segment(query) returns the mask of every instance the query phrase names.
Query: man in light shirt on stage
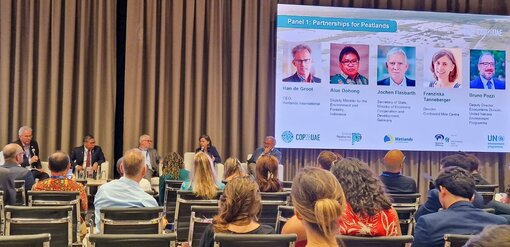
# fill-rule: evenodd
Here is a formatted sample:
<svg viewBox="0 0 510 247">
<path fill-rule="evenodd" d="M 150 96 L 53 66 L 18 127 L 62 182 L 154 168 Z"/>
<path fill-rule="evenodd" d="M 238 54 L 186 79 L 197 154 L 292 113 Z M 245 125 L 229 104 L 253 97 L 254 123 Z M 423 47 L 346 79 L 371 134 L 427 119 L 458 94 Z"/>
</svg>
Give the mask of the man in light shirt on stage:
<svg viewBox="0 0 510 247">
<path fill-rule="evenodd" d="M 145 163 L 147 167 L 147 172 L 145 175 L 145 180 L 146 178 L 149 182 L 154 175 L 154 177 L 158 176 L 158 166 L 160 162 L 161 159 L 157 152 L 157 150 L 153 148 L 151 148 L 151 146 L 153 142 L 151 136 L 145 134 L 140 136 L 139 141 L 139 147 L 138 147 L 142 152 L 142 153 L 145 158 Z"/>
</svg>

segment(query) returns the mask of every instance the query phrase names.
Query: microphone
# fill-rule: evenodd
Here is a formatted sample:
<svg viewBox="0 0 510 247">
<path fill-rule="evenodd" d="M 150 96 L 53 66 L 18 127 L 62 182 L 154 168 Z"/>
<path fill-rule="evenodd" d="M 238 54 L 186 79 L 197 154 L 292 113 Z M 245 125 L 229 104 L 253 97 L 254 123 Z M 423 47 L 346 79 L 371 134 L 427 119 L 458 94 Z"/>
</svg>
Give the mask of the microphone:
<svg viewBox="0 0 510 247">
<path fill-rule="evenodd" d="M 35 152 L 35 148 L 32 146 L 31 145 L 31 150 L 33 155 L 36 156 L 37 156 Z"/>
</svg>

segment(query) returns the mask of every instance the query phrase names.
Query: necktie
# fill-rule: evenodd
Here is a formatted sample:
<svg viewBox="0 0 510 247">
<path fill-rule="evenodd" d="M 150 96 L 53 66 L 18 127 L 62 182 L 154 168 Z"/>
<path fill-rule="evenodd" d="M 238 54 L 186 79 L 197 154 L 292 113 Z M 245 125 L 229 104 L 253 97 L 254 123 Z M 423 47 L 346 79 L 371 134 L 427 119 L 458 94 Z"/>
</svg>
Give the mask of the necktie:
<svg viewBox="0 0 510 247">
<path fill-rule="evenodd" d="M 90 150 L 87 150 L 87 158 L 85 167 L 90 167 L 91 163 L 90 164 L 91 160 L 91 154 Z"/>
<path fill-rule="evenodd" d="M 493 89 L 493 84 L 492 80 L 489 80 L 487 83 L 487 88 L 489 89 Z"/>
</svg>

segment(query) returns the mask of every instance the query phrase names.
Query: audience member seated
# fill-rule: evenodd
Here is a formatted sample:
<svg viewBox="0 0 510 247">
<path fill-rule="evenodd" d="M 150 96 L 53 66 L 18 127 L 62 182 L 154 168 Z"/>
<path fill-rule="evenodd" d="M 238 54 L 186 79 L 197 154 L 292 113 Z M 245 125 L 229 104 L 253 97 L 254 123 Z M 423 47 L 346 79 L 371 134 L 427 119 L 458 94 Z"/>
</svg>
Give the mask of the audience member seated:
<svg viewBox="0 0 510 247">
<path fill-rule="evenodd" d="M 263 156 L 269 155 L 277 157 L 278 163 L 282 163 L 282 156 L 281 151 L 275 148 L 276 143 L 276 139 L 272 136 L 266 136 L 264 142 L 264 146 L 262 147 L 257 148 L 253 153 L 251 157 L 247 160 L 248 168 L 250 174 L 255 175 L 255 169 L 256 163 L 259 158 Z"/>
<path fill-rule="evenodd" d="M 145 163 L 145 159 L 139 149 L 130 149 L 124 154 L 122 167 L 124 174 L 119 180 L 115 180 L 100 186 L 94 200 L 96 230 L 99 231 L 100 215 L 100 211 L 102 208 L 115 207 L 129 207 L 133 208 L 148 207 L 158 207 L 157 201 L 150 195 L 145 192 L 139 185 L 140 180 L 144 177 L 147 170 Z"/>
<path fill-rule="evenodd" d="M 180 180 L 184 181 L 189 179 L 189 172 L 184 168 L 184 164 L 183 159 L 177 152 L 173 152 L 166 155 L 163 160 L 162 174 L 159 178 L 159 201 L 160 205 L 164 205 L 165 187 L 166 187 L 165 180 Z"/>
<path fill-rule="evenodd" d="M 233 179 L 239 177 L 243 177 L 247 175 L 242 166 L 240 162 L 237 158 L 231 157 L 226 160 L 224 165 L 225 169 L 223 181 L 228 182 Z"/>
<path fill-rule="evenodd" d="M 184 181 L 181 186 L 181 190 L 193 191 L 195 195 L 208 199 L 213 198 L 216 194 L 217 190 L 224 190 L 225 185 L 217 180 L 216 174 L 213 167 L 213 162 L 211 158 L 206 153 L 202 152 L 197 152 L 194 157 L 194 167 L 192 171 L 191 179 Z"/>
<path fill-rule="evenodd" d="M 414 236 L 413 247 L 440 247 L 444 245 L 443 234 L 462 234 L 466 235 L 479 233 L 485 226 L 499 224 L 505 224 L 508 222 L 502 217 L 488 213 L 480 209 L 474 207 L 470 201 L 475 192 L 475 182 L 469 171 L 458 167 L 447 167 L 441 172 L 435 182 L 436 187 L 439 191 L 439 200 L 444 210 L 434 213 L 427 214 L 420 217 L 416 224 Z"/>
<path fill-rule="evenodd" d="M 437 212 L 441 207 L 439 199 L 439 190 L 436 188 L 431 188 L 428 193 L 427 200 L 424 204 L 420 206 L 415 215 L 415 219 L 417 222 L 419 218 L 424 215 Z M 471 163 L 472 162 L 466 155 L 462 154 L 455 154 L 444 157 L 440 162 L 442 170 L 448 167 L 459 167 L 465 170 L 470 171 Z M 484 204 L 483 197 L 475 191 L 474 198 L 472 202 L 475 207 L 479 208 L 483 208 Z"/>
<path fill-rule="evenodd" d="M 466 154 L 467 157 L 470 161 L 470 171 L 475 181 L 475 184 L 478 185 L 487 185 L 492 184 L 486 180 L 479 172 L 479 169 L 480 161 L 475 155 L 471 154 Z"/>
<path fill-rule="evenodd" d="M 213 162 L 214 163 L 222 163 L 222 160 L 215 146 L 212 145 L 212 143 L 211 138 L 207 135 L 204 134 L 199 137 L 199 146 L 194 153 L 203 152 L 209 155 Z"/>
<path fill-rule="evenodd" d="M 340 183 L 344 191 L 347 202 L 345 211 L 339 221 L 340 227 L 340 234 L 344 235 L 367 236 L 396 236 L 401 235 L 401 231 L 397 211 L 393 208 L 390 200 L 385 193 L 383 185 L 378 178 L 366 164 L 359 160 L 354 158 L 345 158 L 333 164 L 331 171 Z"/>
<path fill-rule="evenodd" d="M 467 242 L 463 247 L 510 247 L 510 225 L 493 225 L 485 227 L 481 233 L 471 238 Z"/>
<path fill-rule="evenodd" d="M 278 159 L 273 156 L 267 155 L 259 158 L 256 163 L 256 180 L 261 192 L 278 192 L 283 191 L 283 186 L 278 178 Z"/>
<path fill-rule="evenodd" d="M 139 183 L 140 187 L 145 191 L 148 192 L 152 192 L 152 187 L 150 181 L 149 182 L 146 178 L 142 178 Z M 123 176 L 124 174 L 123 161 L 123 157 L 119 158 L 116 164 L 117 168 L 117 171 L 120 176 Z"/>
<path fill-rule="evenodd" d="M 317 161 L 319 165 L 321 168 L 329 171 L 330 170 L 332 165 L 337 161 L 342 159 L 342 156 L 333 152 L 329 151 L 322 151 L 317 158 Z"/>
<path fill-rule="evenodd" d="M 397 149 L 394 149 L 387 152 L 383 159 L 384 170 L 385 169 L 379 177 L 385 186 L 387 193 L 398 194 L 413 193 L 417 193 L 416 181 L 412 178 L 401 174 L 401 171 L 404 164 L 405 157 L 403 152 Z"/>
<path fill-rule="evenodd" d="M 35 182 L 33 175 L 27 168 L 21 167 L 21 163 L 23 162 L 23 155 L 25 154 L 21 146 L 15 143 L 11 143 L 6 145 L 3 149 L 3 152 L 5 163 L 1 166 L 9 170 L 9 178 L 15 180 L 25 180 L 25 188 L 27 191 L 31 189 Z"/>
<path fill-rule="evenodd" d="M 266 225 L 262 225 L 257 222 L 257 217 L 261 209 L 261 199 L 257 183 L 250 177 L 238 177 L 229 181 L 225 187 L 223 194 L 220 198 L 218 215 L 213 218 L 213 224 L 209 225 L 205 230 L 200 241 L 199 247 L 214 247 L 214 233 L 220 233 L 247 234 L 270 234 L 274 233 L 274 229 L 270 226 Z"/>
<path fill-rule="evenodd" d="M 501 193 L 497 194 L 495 200 L 490 201 L 486 206 L 489 208 L 493 208 L 495 210 L 495 214 L 499 215 L 505 218 L 506 218 L 510 225 L 510 186 L 506 189 L 505 193 Z"/>
<path fill-rule="evenodd" d="M 69 157 L 65 152 L 58 151 L 48 156 L 48 165 L 51 175 L 49 179 L 39 181 L 33 186 L 32 190 L 37 191 L 78 191 L 80 194 L 80 198 L 81 210 L 85 213 L 88 209 L 88 203 L 87 194 L 85 188 L 82 184 L 68 178 L 68 171 L 72 168 Z"/>
<path fill-rule="evenodd" d="M 298 237 L 295 247 L 306 246 L 338 246 L 335 236 L 338 232 L 338 220 L 341 216 L 345 208 L 346 202 L 342 188 L 336 178 L 329 171 L 314 167 L 307 167 L 294 178 L 291 195 L 294 207 L 295 215 L 291 220 L 287 222 L 282 230 L 282 234 L 296 233 Z"/>
</svg>

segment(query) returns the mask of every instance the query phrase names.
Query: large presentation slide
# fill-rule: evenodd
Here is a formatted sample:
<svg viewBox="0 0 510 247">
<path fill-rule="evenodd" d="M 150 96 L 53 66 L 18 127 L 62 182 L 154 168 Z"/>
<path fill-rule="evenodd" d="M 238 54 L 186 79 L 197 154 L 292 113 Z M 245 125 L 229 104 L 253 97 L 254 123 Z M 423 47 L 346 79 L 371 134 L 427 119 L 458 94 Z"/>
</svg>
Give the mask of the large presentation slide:
<svg viewBox="0 0 510 247">
<path fill-rule="evenodd" d="M 289 5 L 278 5 L 277 26 L 277 38 L 275 118 L 275 133 L 278 148 L 308 148 L 386 150 L 396 148 L 403 150 L 509 152 L 510 148 L 505 139 L 510 137 L 510 91 L 506 84 L 507 67 L 510 45 L 510 16 L 500 16 L 385 10 Z"/>
</svg>

